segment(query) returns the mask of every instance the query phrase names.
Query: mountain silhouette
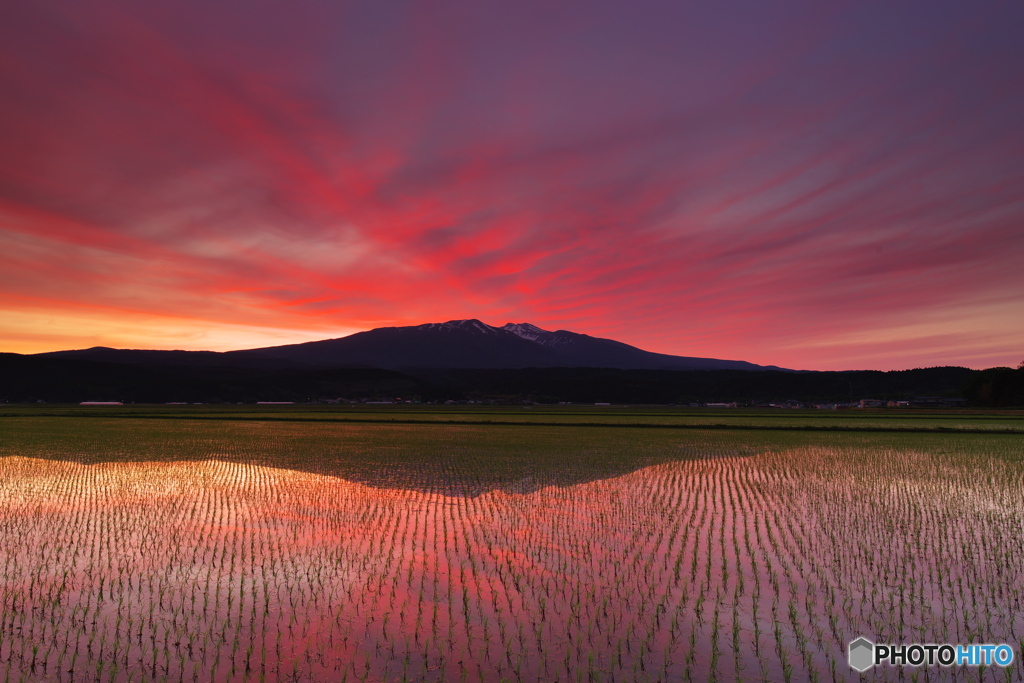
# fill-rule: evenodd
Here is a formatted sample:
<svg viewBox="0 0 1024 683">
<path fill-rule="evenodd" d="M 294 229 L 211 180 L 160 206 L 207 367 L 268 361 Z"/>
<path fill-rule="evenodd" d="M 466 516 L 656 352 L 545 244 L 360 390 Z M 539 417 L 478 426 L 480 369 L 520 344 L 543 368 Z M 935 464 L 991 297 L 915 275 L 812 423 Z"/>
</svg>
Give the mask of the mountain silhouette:
<svg viewBox="0 0 1024 683">
<path fill-rule="evenodd" d="M 780 370 L 775 366 L 762 366 L 742 361 L 676 356 L 649 352 L 617 341 L 594 337 L 565 330 L 547 331 L 528 323 L 509 323 L 501 327 L 495 327 L 474 319 L 401 327 L 379 328 L 341 338 L 298 344 L 230 352 L 223 355 L 242 362 L 277 361 L 299 366 L 320 368 L 354 366 L 363 366 L 390 369 L 426 368 L 482 368 L 573 367 L 662 370 L 696 370 L 719 369 L 748 370 Z"/>
</svg>

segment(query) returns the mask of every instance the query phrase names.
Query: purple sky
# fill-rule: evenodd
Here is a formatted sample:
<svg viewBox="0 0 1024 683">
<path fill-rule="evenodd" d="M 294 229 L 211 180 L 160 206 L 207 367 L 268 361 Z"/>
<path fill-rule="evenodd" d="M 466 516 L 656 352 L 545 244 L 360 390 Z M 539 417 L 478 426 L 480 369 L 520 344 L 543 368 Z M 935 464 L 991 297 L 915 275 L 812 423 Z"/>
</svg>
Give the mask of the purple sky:
<svg viewBox="0 0 1024 683">
<path fill-rule="evenodd" d="M 98 345 L 141 348 L 242 348 L 338 336 L 373 327 L 476 317 L 490 323 L 523 322 L 610 337 L 653 351 L 818 369 L 1017 365 L 1024 351 L 1024 4 L 987 2 L 644 2 L 106 2 L 6 3 L 0 16 L 0 351 L 30 352 Z"/>
</svg>

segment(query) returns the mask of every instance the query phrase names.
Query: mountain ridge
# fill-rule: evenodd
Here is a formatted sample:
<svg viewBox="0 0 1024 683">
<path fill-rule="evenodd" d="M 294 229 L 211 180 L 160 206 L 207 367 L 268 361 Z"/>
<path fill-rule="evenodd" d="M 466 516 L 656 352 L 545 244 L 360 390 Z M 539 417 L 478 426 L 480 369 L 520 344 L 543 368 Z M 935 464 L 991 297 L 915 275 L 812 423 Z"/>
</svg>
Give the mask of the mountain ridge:
<svg viewBox="0 0 1024 683">
<path fill-rule="evenodd" d="M 762 366 L 744 361 L 668 355 L 651 352 L 617 341 L 564 330 L 549 331 L 527 322 L 492 326 L 474 318 L 410 326 L 382 327 L 339 338 L 285 345 L 224 352 L 159 350 L 123 350 L 106 347 L 35 354 L 40 356 L 89 359 L 120 363 L 210 364 L 214 363 L 244 366 L 293 367 L 302 370 L 365 367 L 394 370 L 458 368 L 501 369 L 583 367 L 631 370 L 699 370 L 724 369 L 758 371 L 786 369 L 775 366 Z"/>
</svg>

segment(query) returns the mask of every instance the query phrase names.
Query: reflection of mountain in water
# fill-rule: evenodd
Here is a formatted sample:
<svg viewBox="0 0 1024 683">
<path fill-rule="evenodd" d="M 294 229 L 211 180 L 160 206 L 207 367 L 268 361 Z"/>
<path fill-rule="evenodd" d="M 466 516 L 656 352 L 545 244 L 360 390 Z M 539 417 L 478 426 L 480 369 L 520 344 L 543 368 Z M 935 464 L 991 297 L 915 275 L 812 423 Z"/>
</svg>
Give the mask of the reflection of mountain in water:
<svg viewBox="0 0 1024 683">
<path fill-rule="evenodd" d="M 569 487 L 595 481 L 620 477 L 651 466 L 682 460 L 719 458 L 754 454 L 753 450 L 724 449 L 718 452 L 686 447 L 677 443 L 665 443 L 663 449 L 651 449 L 645 454 L 629 448 L 615 449 L 623 444 L 581 444 L 581 449 L 555 455 L 547 454 L 529 447 L 507 452 L 481 449 L 475 456 L 437 457 L 425 454 L 398 462 L 379 461 L 372 463 L 362 462 L 354 469 L 351 461 L 336 469 L 328 463 L 316 473 L 342 477 L 350 481 L 377 488 L 398 489 L 438 493 L 450 496 L 476 496 L 493 491 L 515 494 L 529 494 L 548 487 Z"/>
<path fill-rule="evenodd" d="M 413 490 L 455 496 L 474 496 L 497 490 L 509 493 L 530 493 L 549 486 L 565 487 L 624 475 L 643 468 L 672 461 L 751 455 L 758 450 L 748 435 L 667 430 L 645 430 L 641 439 L 634 430 L 581 430 L 573 428 L 427 425 L 361 425 L 145 420 L 52 419 L 7 423 L 0 445 L 0 454 L 71 461 L 87 464 L 106 462 L 199 461 L 216 460 L 288 469 L 341 478 L 377 488 Z"/>
<path fill-rule="evenodd" d="M 334 474 L 356 483 L 379 488 L 432 492 L 450 496 L 476 496 L 493 491 L 518 494 L 529 494 L 550 486 L 566 487 L 622 476 L 649 466 L 673 460 L 669 457 L 655 458 L 623 458 L 613 462 L 581 455 L 573 461 L 556 464 L 541 458 L 527 458 L 515 463 L 502 462 L 497 466 L 492 462 L 484 462 L 477 466 L 463 458 L 458 464 L 424 460 L 420 463 L 404 463 L 398 466 L 386 463 L 357 469 L 345 469 Z M 485 460 L 489 455 L 482 452 L 480 460 Z"/>
</svg>

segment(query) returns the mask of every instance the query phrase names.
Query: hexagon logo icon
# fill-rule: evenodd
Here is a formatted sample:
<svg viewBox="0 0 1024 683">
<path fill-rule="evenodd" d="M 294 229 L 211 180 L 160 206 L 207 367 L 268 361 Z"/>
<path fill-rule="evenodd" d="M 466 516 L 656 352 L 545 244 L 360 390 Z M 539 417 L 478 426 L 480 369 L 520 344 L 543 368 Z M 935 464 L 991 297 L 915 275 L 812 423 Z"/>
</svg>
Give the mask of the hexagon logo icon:
<svg viewBox="0 0 1024 683">
<path fill-rule="evenodd" d="M 863 637 L 860 637 L 849 643 L 848 653 L 850 666 L 859 672 L 863 672 L 874 666 L 874 644 Z"/>
</svg>

